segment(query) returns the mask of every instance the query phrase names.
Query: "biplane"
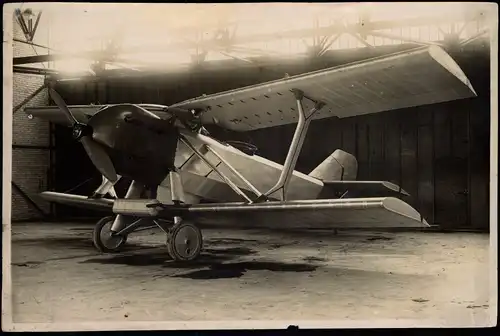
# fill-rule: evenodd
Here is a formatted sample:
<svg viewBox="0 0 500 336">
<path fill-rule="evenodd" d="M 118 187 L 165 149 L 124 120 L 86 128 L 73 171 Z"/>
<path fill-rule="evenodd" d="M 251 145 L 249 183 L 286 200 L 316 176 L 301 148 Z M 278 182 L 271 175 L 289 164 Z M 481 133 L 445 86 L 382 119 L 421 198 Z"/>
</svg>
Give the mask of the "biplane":
<svg viewBox="0 0 500 336">
<path fill-rule="evenodd" d="M 27 114 L 71 127 L 74 140 L 79 141 L 103 178 L 101 184 L 92 195 L 78 195 L 47 191 L 40 195 L 47 201 L 109 211 L 109 215 L 96 224 L 93 235 L 94 246 L 101 252 L 108 253 L 119 251 L 131 233 L 138 230 L 158 227 L 165 232 L 167 249 L 173 260 L 189 261 L 199 257 L 203 244 L 201 228 L 212 224 L 233 226 L 296 228 L 305 227 L 330 228 L 386 228 L 403 227 L 420 228 L 430 226 L 419 212 L 400 198 L 407 193 L 395 184 L 385 181 L 356 181 L 358 165 L 355 156 L 337 149 L 309 174 L 296 171 L 295 167 L 311 120 L 331 117 L 342 118 L 455 100 L 476 96 L 474 88 L 458 65 L 442 48 L 431 46 L 412 50 L 215 94 L 205 95 L 169 106 L 145 104 L 79 105 L 68 106 L 53 88 L 48 88 L 56 106 L 24 108 Z M 210 135 L 206 127 L 212 125 L 241 132 L 293 123 L 297 126 L 283 165 L 257 155 L 250 144 L 222 141 Z M 132 181 L 125 196 L 117 197 L 114 187 L 123 176 Z"/>
</svg>

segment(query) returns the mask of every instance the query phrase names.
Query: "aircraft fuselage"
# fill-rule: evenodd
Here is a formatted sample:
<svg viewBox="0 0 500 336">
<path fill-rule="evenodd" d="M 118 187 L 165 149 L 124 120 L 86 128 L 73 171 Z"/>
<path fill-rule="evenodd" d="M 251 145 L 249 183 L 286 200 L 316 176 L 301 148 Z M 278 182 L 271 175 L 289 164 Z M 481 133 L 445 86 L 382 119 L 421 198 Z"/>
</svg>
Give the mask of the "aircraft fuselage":
<svg viewBox="0 0 500 336">
<path fill-rule="evenodd" d="M 264 194 L 275 185 L 283 169 L 282 165 L 256 155 L 249 155 L 229 145 L 224 144 L 204 135 L 191 133 L 181 130 L 181 132 L 192 145 L 223 174 L 226 176 L 251 198 L 256 198 L 256 196 L 247 185 L 232 172 L 216 155 L 204 148 L 208 146 L 230 165 L 259 191 Z M 183 142 L 179 141 L 175 158 L 175 165 L 180 171 L 185 192 L 197 197 L 212 201 L 243 201 L 242 197 L 236 194 L 223 180 L 219 175 L 188 148 Z M 294 170 L 287 192 L 287 200 L 308 199 L 315 199 L 323 188 L 323 183 L 319 180 Z M 169 193 L 159 189 L 159 197 L 168 197 Z M 270 194 L 270 198 L 279 199 L 279 194 Z M 169 188 L 168 179 L 160 186 Z"/>
<path fill-rule="evenodd" d="M 125 104 L 119 104 L 93 115 L 88 124 L 94 129 L 93 138 L 105 147 L 118 174 L 137 181 L 149 187 L 158 187 L 158 199 L 165 202 L 171 201 L 169 174 L 174 167 L 180 172 L 184 191 L 192 204 L 201 200 L 216 201 L 243 201 L 242 197 L 234 192 L 228 184 L 224 182 L 221 176 L 179 139 L 180 134 L 223 174 L 241 189 L 248 196 L 253 199 L 257 197 L 248 185 L 240 179 L 215 155 L 206 148 L 208 146 L 230 165 L 259 191 L 264 193 L 273 187 L 278 180 L 284 166 L 256 155 L 249 155 L 231 146 L 220 142 L 212 138 L 175 125 L 169 126 L 166 121 L 157 119 Z M 287 199 L 314 199 L 320 192 L 323 186 L 322 182 L 305 174 L 295 171 L 288 186 Z M 269 197 L 279 199 L 279 194 L 274 194 Z"/>
</svg>

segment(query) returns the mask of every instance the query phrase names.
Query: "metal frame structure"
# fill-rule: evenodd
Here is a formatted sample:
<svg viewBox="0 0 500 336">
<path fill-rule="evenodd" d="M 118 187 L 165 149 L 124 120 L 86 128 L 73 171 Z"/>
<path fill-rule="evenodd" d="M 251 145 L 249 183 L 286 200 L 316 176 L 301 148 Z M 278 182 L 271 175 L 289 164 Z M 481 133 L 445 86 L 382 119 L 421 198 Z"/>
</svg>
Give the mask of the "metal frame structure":
<svg viewBox="0 0 500 336">
<path fill-rule="evenodd" d="M 298 117 L 298 121 L 290 147 L 289 151 L 285 160 L 284 167 L 276 184 L 276 185 L 264 194 L 266 197 L 276 192 L 281 190 L 281 200 L 286 201 L 286 191 L 294 170 L 304 142 L 311 121 L 314 114 L 320 110 L 325 104 L 321 102 L 314 102 L 315 106 L 306 114 L 304 111 L 302 102 L 305 97 L 303 92 L 297 90 L 293 90 L 294 95 L 297 103 Z"/>
<path fill-rule="evenodd" d="M 16 72 L 39 72 L 40 74 L 57 75 L 53 70 L 35 70 L 20 65 L 49 62 L 71 58 L 89 59 L 101 66 L 96 66 L 98 71 L 106 72 L 104 64 L 122 63 L 122 68 L 127 68 L 126 64 L 133 62 L 125 57 L 144 50 L 151 52 L 174 52 L 180 50 L 191 50 L 193 64 L 202 64 L 205 60 L 208 52 L 215 52 L 248 63 L 254 62 L 250 58 L 237 55 L 241 53 L 258 57 L 271 55 L 270 51 L 257 48 L 250 48 L 244 46 L 252 43 L 269 42 L 280 40 L 301 40 L 307 47 L 310 57 L 322 57 L 342 35 L 350 35 L 366 48 L 374 47 L 367 40 L 369 36 L 405 43 L 420 45 L 438 44 L 448 48 L 465 45 L 485 35 L 488 31 L 489 13 L 478 7 L 478 9 L 440 17 L 431 14 L 425 17 L 395 20 L 383 20 L 375 21 L 371 19 L 371 12 L 361 9 L 357 14 L 358 20 L 354 23 L 348 23 L 338 20 L 331 24 L 320 26 L 318 19 L 314 18 L 313 27 L 305 29 L 296 29 L 279 32 L 273 32 L 254 34 L 249 34 L 242 36 L 237 34 L 238 25 L 230 22 L 220 26 L 200 28 L 188 27 L 177 33 L 178 37 L 171 41 L 153 45 L 145 45 L 126 47 L 120 44 L 119 37 L 110 42 L 101 50 L 88 51 L 70 54 L 50 54 L 19 57 L 14 58 L 13 62 Z M 441 37 L 439 41 L 433 42 L 419 38 L 405 36 L 402 28 L 414 28 L 418 29 L 431 27 L 438 30 Z M 149 68 L 147 63 L 132 61 L 139 66 L 133 70 L 145 70 Z M 49 47 L 33 43 L 33 35 L 29 38 L 22 42 L 51 50 Z M 466 39 L 460 37 L 464 31 L 472 29 L 476 31 Z M 201 34 L 200 29 L 208 29 Z M 36 18 L 38 23 L 40 15 Z"/>
</svg>

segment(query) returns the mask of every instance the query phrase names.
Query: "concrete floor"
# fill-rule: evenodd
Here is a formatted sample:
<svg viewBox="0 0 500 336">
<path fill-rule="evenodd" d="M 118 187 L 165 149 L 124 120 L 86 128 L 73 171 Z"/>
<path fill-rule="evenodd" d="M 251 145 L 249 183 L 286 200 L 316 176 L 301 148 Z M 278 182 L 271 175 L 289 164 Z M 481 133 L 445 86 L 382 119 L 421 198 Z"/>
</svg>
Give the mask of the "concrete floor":
<svg viewBox="0 0 500 336">
<path fill-rule="evenodd" d="M 284 232 L 257 230 L 232 231 L 211 229 L 205 231 L 205 251 L 200 261 L 182 265 L 169 261 L 163 245 L 165 237 L 161 231 L 146 231 L 130 235 L 127 250 L 119 255 L 99 255 L 91 244 L 92 225 L 84 224 L 14 224 L 12 232 L 13 323 L 41 322 L 211 320 L 379 320 L 406 319 L 424 321 L 433 325 L 485 325 L 489 323 L 489 236 L 477 234 L 341 232 L 337 235 L 324 231 L 302 231 Z"/>
</svg>

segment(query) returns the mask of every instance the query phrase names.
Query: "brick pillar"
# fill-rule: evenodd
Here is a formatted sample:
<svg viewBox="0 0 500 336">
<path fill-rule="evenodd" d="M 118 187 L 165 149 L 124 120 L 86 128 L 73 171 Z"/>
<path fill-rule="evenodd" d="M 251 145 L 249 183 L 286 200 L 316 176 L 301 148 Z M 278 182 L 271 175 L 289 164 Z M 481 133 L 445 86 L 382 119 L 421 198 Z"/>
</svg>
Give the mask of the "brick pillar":
<svg viewBox="0 0 500 336">
<path fill-rule="evenodd" d="M 49 141 L 49 122 L 37 119 L 29 119 L 22 108 L 13 114 L 12 181 L 18 185 L 38 206 L 48 213 L 49 205 L 38 197 L 38 194 L 47 189 L 48 171 L 50 162 Z M 15 107 L 44 83 L 44 76 L 13 73 L 13 106 Z M 39 212 L 23 198 L 19 192 L 13 188 L 12 193 L 12 221 L 27 220 L 41 217 Z M 13 57 L 28 56 L 47 53 L 47 50 L 37 47 L 35 51 L 32 46 L 13 41 Z M 47 18 L 42 16 L 37 29 L 33 42 L 46 46 L 48 42 L 48 29 Z M 45 106 L 48 102 L 48 95 L 45 89 L 24 106 Z M 13 32 L 13 38 L 26 39 L 17 20 L 14 15 Z M 26 66 L 39 66 L 36 64 L 27 64 Z M 26 148 L 26 146 L 37 146 L 37 148 Z M 15 148 L 20 145 L 24 148 Z M 48 147 L 43 149 L 39 147 Z"/>
</svg>

